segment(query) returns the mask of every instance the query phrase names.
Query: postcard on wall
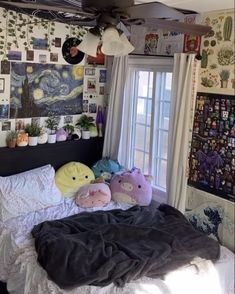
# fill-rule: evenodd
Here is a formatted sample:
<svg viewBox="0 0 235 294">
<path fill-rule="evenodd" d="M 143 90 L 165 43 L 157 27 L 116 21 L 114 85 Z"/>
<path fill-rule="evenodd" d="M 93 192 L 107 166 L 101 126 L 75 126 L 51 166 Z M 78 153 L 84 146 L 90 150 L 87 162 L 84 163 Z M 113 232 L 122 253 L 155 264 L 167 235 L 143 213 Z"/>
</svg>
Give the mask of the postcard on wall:
<svg viewBox="0 0 235 294">
<path fill-rule="evenodd" d="M 55 40 L 55 47 L 56 47 L 60 48 L 61 46 L 61 38 L 56 37 Z"/>
<path fill-rule="evenodd" d="M 10 74 L 10 62 L 8 60 L 5 60 L 1 61 L 1 74 Z"/>
<path fill-rule="evenodd" d="M 5 78 L 0 78 L 0 93 L 4 93 L 5 89 Z"/>
<path fill-rule="evenodd" d="M 10 60 L 16 60 L 20 61 L 22 58 L 22 52 L 20 51 L 9 51 L 7 55 L 9 61 Z"/>
<path fill-rule="evenodd" d="M 88 78 L 87 81 L 87 91 L 90 92 L 95 92 L 96 90 L 96 79 Z"/>
<path fill-rule="evenodd" d="M 47 50 L 48 48 L 48 40 L 46 39 L 38 38 L 34 38 L 33 41 L 33 49 L 43 50 Z"/>
<path fill-rule="evenodd" d="M 83 112 L 86 112 L 87 114 L 88 110 L 88 100 L 83 100 Z"/>
<path fill-rule="evenodd" d="M 11 121 L 3 121 L 2 124 L 2 131 L 10 131 L 11 129 Z"/>
<path fill-rule="evenodd" d="M 105 70 L 100 70 L 99 82 L 101 83 L 105 83 L 106 81 L 106 75 L 107 71 Z"/>
<path fill-rule="evenodd" d="M 50 61 L 53 62 L 58 62 L 58 53 L 50 53 Z"/>
<path fill-rule="evenodd" d="M 97 104 L 95 103 L 90 103 L 89 106 L 89 113 L 96 113 L 97 111 Z"/>
<path fill-rule="evenodd" d="M 29 61 L 33 61 L 34 59 L 34 51 L 32 50 L 27 50 L 26 53 L 26 60 Z"/>
<path fill-rule="evenodd" d="M 85 75 L 87 75 L 94 76 L 95 74 L 95 68 L 90 68 L 92 67 L 88 68 L 90 67 L 86 68 L 85 69 Z"/>
<path fill-rule="evenodd" d="M 184 37 L 184 41 L 183 52 L 186 53 L 193 53 L 200 54 L 200 48 L 201 40 L 201 36 L 197 36 L 185 34 Z"/>
<path fill-rule="evenodd" d="M 145 37 L 144 54 L 151 55 L 156 55 L 157 53 L 157 49 L 158 45 L 159 35 L 155 33 L 148 33 L 150 34 L 146 34 Z"/>
<path fill-rule="evenodd" d="M 104 86 L 100 86 L 99 91 L 99 95 L 104 95 Z"/>
<path fill-rule="evenodd" d="M 44 65 L 47 61 L 47 55 L 45 54 L 40 54 L 39 57 L 39 63 L 44 63 Z"/>
<path fill-rule="evenodd" d="M 0 119 L 8 119 L 9 117 L 9 105 L 7 104 L 5 105 L 0 105 Z"/>
<path fill-rule="evenodd" d="M 24 130 L 25 124 L 23 119 L 16 119 L 15 124 L 15 130 L 18 131 Z"/>
</svg>

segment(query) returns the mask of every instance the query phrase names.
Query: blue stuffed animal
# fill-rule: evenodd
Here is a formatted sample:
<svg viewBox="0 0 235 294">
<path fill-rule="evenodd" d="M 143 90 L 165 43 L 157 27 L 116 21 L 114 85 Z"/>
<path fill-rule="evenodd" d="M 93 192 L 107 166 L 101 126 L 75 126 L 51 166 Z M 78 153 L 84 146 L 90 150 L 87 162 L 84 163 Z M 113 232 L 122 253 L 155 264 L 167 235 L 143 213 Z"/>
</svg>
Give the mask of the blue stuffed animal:
<svg viewBox="0 0 235 294">
<path fill-rule="evenodd" d="M 119 172 L 124 170 L 124 169 L 118 162 L 108 158 L 105 158 L 100 160 L 93 165 L 92 169 L 96 178 L 102 177 L 106 182 L 110 182 L 112 176 Z"/>
</svg>

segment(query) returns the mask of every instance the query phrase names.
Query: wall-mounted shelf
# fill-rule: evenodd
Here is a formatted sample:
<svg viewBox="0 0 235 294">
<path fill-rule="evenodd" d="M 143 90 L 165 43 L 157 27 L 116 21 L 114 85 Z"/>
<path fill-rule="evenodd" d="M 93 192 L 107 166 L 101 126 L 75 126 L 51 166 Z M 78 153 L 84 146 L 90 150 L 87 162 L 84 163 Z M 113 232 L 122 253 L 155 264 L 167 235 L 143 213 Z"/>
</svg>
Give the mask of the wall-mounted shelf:
<svg viewBox="0 0 235 294">
<path fill-rule="evenodd" d="M 38 167 L 47 164 L 51 164 L 56 170 L 62 165 L 70 161 L 78 161 L 83 163 L 91 167 L 97 160 L 101 159 L 102 155 L 103 143 L 103 138 L 96 137 L 87 140 L 79 139 L 81 140 L 60 142 L 53 144 L 45 144 L 39 145 L 32 147 L 31 146 L 11 148 L 5 147 L 0 148 L 0 176 L 5 176 L 18 173 Z"/>
</svg>

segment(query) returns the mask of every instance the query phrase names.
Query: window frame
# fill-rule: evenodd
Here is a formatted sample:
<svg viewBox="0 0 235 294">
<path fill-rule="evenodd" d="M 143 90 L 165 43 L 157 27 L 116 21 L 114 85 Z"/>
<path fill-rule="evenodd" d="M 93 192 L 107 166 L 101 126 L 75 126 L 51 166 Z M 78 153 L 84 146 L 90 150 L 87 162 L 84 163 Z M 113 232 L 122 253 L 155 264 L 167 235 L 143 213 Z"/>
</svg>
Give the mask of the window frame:
<svg viewBox="0 0 235 294">
<path fill-rule="evenodd" d="M 129 67 L 128 77 L 127 81 L 126 94 L 130 97 L 129 106 L 129 113 L 135 113 L 135 117 L 131 117 L 128 121 L 127 129 L 131 129 L 131 135 L 127 141 L 127 154 L 131 154 L 131 150 L 134 150 L 134 131 L 136 124 L 136 112 L 133 110 L 136 109 L 137 99 L 133 101 L 134 97 L 138 96 L 136 92 L 138 89 L 136 75 L 139 71 L 153 71 L 153 79 L 152 98 L 156 97 L 157 92 L 156 87 L 157 72 L 169 72 L 173 73 L 173 57 L 143 57 L 131 56 L 128 61 Z M 153 124 L 154 116 L 159 116 L 158 120 L 157 139 L 160 135 L 160 103 L 164 104 L 167 101 L 160 99 L 152 99 L 151 125 L 150 132 L 150 146 L 149 155 L 151 156 L 152 160 L 150 160 L 150 170 L 153 171 L 152 161 L 154 158 L 154 146 L 153 142 L 154 138 L 153 133 L 156 132 L 156 124 L 157 123 Z M 161 187 L 152 185 L 153 191 L 153 199 L 154 199 L 161 203 L 166 201 L 166 193 L 164 189 L 161 189 Z M 127 167 L 131 169 L 131 157 L 126 156 Z M 159 107 L 155 107 L 157 103 L 159 103 Z M 160 153 L 156 156 L 160 157 Z M 167 130 L 162 129 L 163 132 Z M 158 154 L 160 151 L 158 148 Z M 133 153 L 132 159 L 134 155 Z"/>
</svg>

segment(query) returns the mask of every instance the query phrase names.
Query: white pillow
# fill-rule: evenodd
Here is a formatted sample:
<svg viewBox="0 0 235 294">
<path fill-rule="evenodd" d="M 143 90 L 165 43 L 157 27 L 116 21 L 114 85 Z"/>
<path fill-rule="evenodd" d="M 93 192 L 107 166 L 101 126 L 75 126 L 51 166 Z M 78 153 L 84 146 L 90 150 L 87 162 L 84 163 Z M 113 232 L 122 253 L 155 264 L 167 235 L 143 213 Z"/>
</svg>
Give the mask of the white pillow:
<svg viewBox="0 0 235 294">
<path fill-rule="evenodd" d="M 62 200 L 61 194 L 59 190 L 55 184 L 55 172 L 54 168 L 50 165 L 46 165 L 41 167 L 34 169 L 21 173 L 6 177 L 0 177 L 0 220 L 5 221 L 9 219 L 26 213 L 44 208 L 53 205 L 60 203 Z"/>
</svg>

